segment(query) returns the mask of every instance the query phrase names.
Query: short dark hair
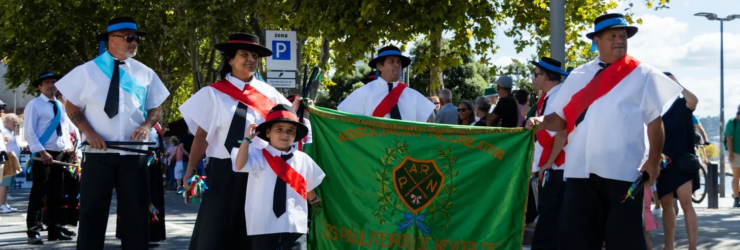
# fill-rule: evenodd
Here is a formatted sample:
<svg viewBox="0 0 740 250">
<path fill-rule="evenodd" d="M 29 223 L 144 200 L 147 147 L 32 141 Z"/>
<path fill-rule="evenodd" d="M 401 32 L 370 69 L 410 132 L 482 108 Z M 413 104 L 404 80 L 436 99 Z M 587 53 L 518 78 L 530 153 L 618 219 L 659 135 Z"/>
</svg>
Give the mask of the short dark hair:
<svg viewBox="0 0 740 250">
<path fill-rule="evenodd" d="M 514 93 L 515 98 L 516 98 L 518 103 L 522 105 L 527 104 L 527 99 L 530 95 L 530 93 L 522 88 Z"/>
<path fill-rule="evenodd" d="M 545 69 L 541 67 L 538 67 L 540 71 L 540 72 L 544 74 L 547 80 L 554 81 L 558 81 L 558 83 L 561 79 L 561 76 L 558 74 L 551 71 Z"/>
<path fill-rule="evenodd" d="M 231 49 L 233 50 L 228 50 L 223 52 L 222 55 L 222 67 L 220 71 L 220 75 L 221 79 L 225 79 L 225 78 L 227 74 L 232 73 L 232 69 L 228 62 L 232 59 L 236 57 L 237 50 L 235 49 Z"/>
</svg>

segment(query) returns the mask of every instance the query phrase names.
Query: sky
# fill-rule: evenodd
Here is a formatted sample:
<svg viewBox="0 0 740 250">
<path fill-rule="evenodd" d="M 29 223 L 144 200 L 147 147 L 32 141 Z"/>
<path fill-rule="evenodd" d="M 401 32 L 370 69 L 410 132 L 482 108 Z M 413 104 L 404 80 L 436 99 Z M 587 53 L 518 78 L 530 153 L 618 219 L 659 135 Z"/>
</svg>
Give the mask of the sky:
<svg viewBox="0 0 740 250">
<path fill-rule="evenodd" d="M 635 1 L 634 15 L 643 20 L 643 24 L 635 24 L 639 29 L 638 33 L 628 41 L 628 53 L 642 62 L 653 66 L 663 71 L 671 71 L 683 86 L 696 95 L 700 101 L 694 114 L 699 117 L 718 116 L 720 112 L 720 21 L 708 21 L 706 18 L 693 16 L 696 12 L 705 12 L 716 13 L 720 18 L 733 14 L 740 14 L 740 0 L 671 0 L 670 9 L 651 10 Z M 724 23 L 724 54 L 725 120 L 734 117 L 740 102 L 740 19 Z M 501 35 L 496 41 L 500 48 L 495 55 L 488 55 L 494 65 L 508 65 L 513 57 L 523 61 L 536 52 L 534 48 L 528 48 L 517 54 L 512 39 Z M 621 6 L 611 12 L 620 12 L 624 10 L 625 4 Z M 498 32 L 503 35 L 503 27 Z"/>
</svg>

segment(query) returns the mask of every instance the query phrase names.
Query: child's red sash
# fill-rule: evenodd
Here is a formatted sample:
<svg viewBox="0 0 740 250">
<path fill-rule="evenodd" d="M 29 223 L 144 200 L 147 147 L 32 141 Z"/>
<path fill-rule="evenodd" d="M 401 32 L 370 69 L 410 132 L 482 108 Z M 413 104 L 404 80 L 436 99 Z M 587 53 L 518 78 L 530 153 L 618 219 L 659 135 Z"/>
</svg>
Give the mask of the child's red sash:
<svg viewBox="0 0 740 250">
<path fill-rule="evenodd" d="M 240 90 L 227 80 L 223 79 L 210 85 L 213 88 L 248 106 L 260 114 L 264 118 L 266 118 L 270 111 L 276 104 L 266 96 L 253 87 L 249 84 L 245 84 L 244 91 Z"/>
<path fill-rule="evenodd" d="M 554 145 L 554 136 L 550 136 L 549 132 L 541 128 L 536 135 L 537 141 L 543 149 L 538 164 L 539 168 L 545 165 L 549 159 Z M 563 149 L 558 155 L 554 163 L 557 166 L 562 166 L 565 160 L 565 152 Z"/>
<path fill-rule="evenodd" d="M 628 55 L 626 55 L 615 62 L 593 78 L 587 85 L 572 96 L 570 102 L 565 106 L 563 111 L 567 125 L 567 131 L 569 135 L 575 127 L 577 119 L 581 116 L 581 114 L 597 100 L 605 95 L 609 92 L 637 67 L 641 63 Z"/>
<path fill-rule="evenodd" d="M 399 82 L 397 86 L 390 91 L 383 99 L 376 108 L 373 113 L 373 117 L 382 117 L 389 113 L 394 106 L 397 105 L 401 95 L 404 90 L 408 85 Z"/>
<path fill-rule="evenodd" d="M 263 155 L 273 171 L 280 178 L 284 181 L 296 192 L 305 199 L 307 199 L 307 185 L 306 181 L 303 176 L 299 173 L 294 170 L 288 163 L 279 156 L 273 156 L 265 149 L 262 150 Z"/>
</svg>

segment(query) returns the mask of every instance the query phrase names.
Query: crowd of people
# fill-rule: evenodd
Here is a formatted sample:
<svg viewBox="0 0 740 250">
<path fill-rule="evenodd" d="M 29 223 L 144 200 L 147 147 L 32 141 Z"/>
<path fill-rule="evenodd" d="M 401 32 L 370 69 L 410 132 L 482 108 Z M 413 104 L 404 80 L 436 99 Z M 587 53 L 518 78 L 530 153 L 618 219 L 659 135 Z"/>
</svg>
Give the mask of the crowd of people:
<svg viewBox="0 0 740 250">
<path fill-rule="evenodd" d="M 296 115 L 306 103 L 298 94 L 288 98 L 255 76 L 260 60 L 273 54 L 254 34 L 232 33 L 227 41 L 214 45 L 223 57 L 220 80 L 199 90 L 179 107 L 190 134 L 166 139 L 159 124 L 161 105 L 170 94 L 154 71 L 133 58 L 144 35 L 131 17 L 110 19 L 107 30 L 96 37 L 104 44 L 98 57 L 63 75 L 44 71 L 31 83 L 41 94 L 27 105 L 24 112 L 24 136 L 31 152 L 33 183 L 29 201 L 27 221 L 28 244 L 43 244 L 40 232 L 46 229 L 49 241 L 77 239 L 77 249 L 103 249 L 112 189 L 116 190 L 118 221 L 116 235 L 122 242 L 122 249 L 145 249 L 166 239 L 164 188 L 187 192 L 192 191 L 191 177 L 207 175 L 207 187 L 196 220 L 189 249 L 306 249 L 311 205 L 323 201 L 314 191 L 326 176 L 319 166 L 302 151 L 302 145 L 312 142 L 311 127 L 307 114 Z M 527 221 L 535 226 L 532 249 L 652 249 L 648 232 L 659 226 L 649 211 L 652 202 L 662 207 L 666 249 L 673 249 L 676 221 L 672 203 L 676 198 L 683 209 L 690 249 L 697 249 L 698 223 L 690 196 L 698 187 L 698 160 L 695 154 L 697 124 L 692 114 L 699 100 L 672 75 L 645 64 L 627 54 L 627 39 L 637 34 L 637 27 L 629 26 L 622 14 L 606 14 L 594 20 L 595 30 L 587 35 L 600 57 L 569 72 L 561 70 L 562 62 L 545 57 L 533 62 L 533 93 L 515 88 L 512 77 L 501 76 L 477 98 L 453 103 L 451 89 L 442 89 L 430 98 L 400 82 L 401 73 L 412 61 L 395 46 L 384 46 L 368 64 L 374 71 L 336 108 L 340 111 L 375 117 L 466 126 L 525 127 L 536 135 Z M 7 113 L 4 118 L 2 151 L 21 155 L 14 136 L 19 117 Z M 734 158 L 740 154 L 740 136 L 735 136 L 735 118 L 728 125 L 727 148 L 735 176 L 739 176 L 740 164 Z M 7 186 L 0 188 L 0 212 L 16 211 L 5 202 Z M 738 198 L 737 177 L 733 182 L 733 196 Z M 529 107 L 529 98 L 537 98 L 536 105 Z"/>
</svg>

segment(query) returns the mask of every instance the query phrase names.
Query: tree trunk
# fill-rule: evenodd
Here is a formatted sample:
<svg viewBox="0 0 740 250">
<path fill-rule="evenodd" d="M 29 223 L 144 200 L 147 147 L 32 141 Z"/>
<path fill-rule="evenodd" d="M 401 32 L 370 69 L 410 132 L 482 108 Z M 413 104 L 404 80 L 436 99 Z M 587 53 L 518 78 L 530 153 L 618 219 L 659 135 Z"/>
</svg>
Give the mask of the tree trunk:
<svg viewBox="0 0 740 250">
<path fill-rule="evenodd" d="M 266 37 L 265 31 L 261 26 L 261 25 L 258 14 L 255 12 L 250 15 L 249 22 L 253 29 L 255 33 L 259 37 L 260 41 L 260 44 L 267 47 L 266 42 Z M 263 65 L 259 65 L 258 68 L 258 73 L 266 80 L 267 76 L 266 75 L 266 69 Z"/>
<path fill-rule="evenodd" d="M 432 39 L 431 43 L 432 47 L 432 66 L 430 67 L 431 71 L 431 83 L 430 87 L 434 93 L 438 89 L 444 88 L 443 77 L 443 71 L 441 67 L 441 62 L 442 38 L 442 31 L 431 33 Z"/>
<path fill-rule="evenodd" d="M 326 77 L 328 67 L 327 67 L 329 59 L 330 59 L 330 42 L 328 39 L 324 38 L 322 41 L 321 48 L 321 52 L 320 56 L 319 67 L 322 71 L 322 74 Z M 311 89 L 309 97 L 316 98 L 317 98 L 317 93 L 320 86 L 320 82 L 316 84 L 311 86 Z"/>
</svg>

